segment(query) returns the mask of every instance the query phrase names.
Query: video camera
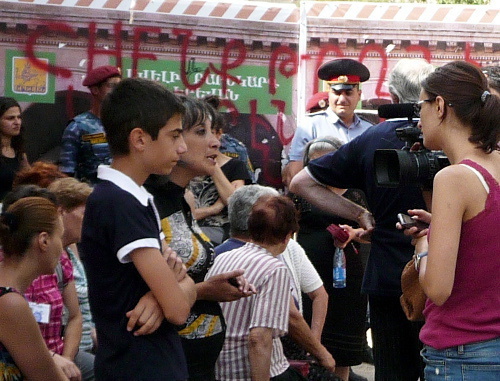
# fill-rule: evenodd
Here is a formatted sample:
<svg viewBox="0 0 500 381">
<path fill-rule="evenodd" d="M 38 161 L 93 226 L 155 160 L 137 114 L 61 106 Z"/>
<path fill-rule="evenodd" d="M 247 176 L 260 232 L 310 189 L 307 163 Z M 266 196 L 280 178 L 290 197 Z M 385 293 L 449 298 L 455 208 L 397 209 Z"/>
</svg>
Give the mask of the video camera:
<svg viewBox="0 0 500 381">
<path fill-rule="evenodd" d="M 374 162 L 376 180 L 377 186 L 395 188 L 404 185 L 420 185 L 425 189 L 432 189 L 433 180 L 436 173 L 441 169 L 450 164 L 446 155 L 441 151 L 433 151 L 429 150 L 423 146 L 423 138 L 420 130 L 417 126 L 418 121 L 412 120 L 416 117 L 413 103 L 408 103 L 404 104 L 393 104 L 381 105 L 378 110 L 378 113 L 381 118 L 408 118 L 408 125 L 396 129 L 396 135 L 401 141 L 405 142 L 405 146 L 401 149 L 380 149 L 375 151 Z M 409 151 L 416 142 L 420 143 L 420 149 L 416 151 Z"/>
</svg>

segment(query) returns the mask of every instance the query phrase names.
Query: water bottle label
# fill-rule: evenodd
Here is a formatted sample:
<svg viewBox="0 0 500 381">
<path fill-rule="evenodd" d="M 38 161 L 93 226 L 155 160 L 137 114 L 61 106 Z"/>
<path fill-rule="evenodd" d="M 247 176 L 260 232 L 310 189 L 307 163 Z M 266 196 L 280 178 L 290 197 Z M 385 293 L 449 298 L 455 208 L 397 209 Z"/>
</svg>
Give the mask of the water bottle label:
<svg viewBox="0 0 500 381">
<path fill-rule="evenodd" d="M 334 280 L 337 281 L 345 281 L 346 279 L 346 269 L 341 267 L 336 267 L 338 268 L 334 268 Z"/>
</svg>

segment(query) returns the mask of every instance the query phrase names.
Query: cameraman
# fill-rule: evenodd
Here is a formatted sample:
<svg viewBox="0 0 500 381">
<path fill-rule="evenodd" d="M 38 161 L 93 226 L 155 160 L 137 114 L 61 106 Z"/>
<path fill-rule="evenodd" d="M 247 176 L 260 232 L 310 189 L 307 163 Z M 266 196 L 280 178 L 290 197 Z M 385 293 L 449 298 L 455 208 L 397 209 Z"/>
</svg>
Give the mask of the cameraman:
<svg viewBox="0 0 500 381">
<path fill-rule="evenodd" d="M 365 273 L 362 291 L 368 294 L 370 310 L 375 366 L 375 381 L 398 381 L 423 379 L 423 365 L 419 353 L 422 346 L 418 339 L 418 334 L 422 324 L 408 321 L 400 306 L 401 285 L 400 280 L 403 267 L 411 258 L 414 252 L 410 240 L 395 228 L 397 213 L 404 213 L 418 205 L 424 210 L 425 205 L 420 189 L 415 186 L 402 186 L 398 188 L 382 188 L 375 185 L 374 152 L 378 149 L 401 149 L 405 144 L 396 137 L 396 128 L 408 126 L 408 119 L 391 119 L 376 125 L 335 152 L 313 161 L 293 178 L 291 185 L 291 191 L 304 197 L 313 204 L 333 214 L 356 221 L 371 232 L 371 250 Z M 420 93 L 420 83 L 433 70 L 433 66 L 420 59 L 403 59 L 396 64 L 389 78 L 389 90 L 394 103 L 418 102 Z M 377 224 L 374 230 L 370 213 L 357 205 L 328 190 L 324 185 L 328 185 L 339 188 L 357 188 L 364 191 L 369 205 Z"/>
</svg>

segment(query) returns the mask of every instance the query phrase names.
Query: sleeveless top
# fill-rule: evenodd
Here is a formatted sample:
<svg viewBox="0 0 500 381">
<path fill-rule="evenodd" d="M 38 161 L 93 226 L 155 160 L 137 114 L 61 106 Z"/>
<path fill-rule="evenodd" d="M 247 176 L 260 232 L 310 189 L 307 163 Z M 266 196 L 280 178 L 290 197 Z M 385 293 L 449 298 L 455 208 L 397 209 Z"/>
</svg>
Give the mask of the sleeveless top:
<svg viewBox="0 0 500 381">
<path fill-rule="evenodd" d="M 5 347 L 0 343 L 0 381 L 19 381 L 24 379 L 23 375 L 15 363 L 12 357 Z M 0 287 L 0 297 L 7 294 L 11 292 L 17 292 L 14 288 L 8 287 Z"/>
<path fill-rule="evenodd" d="M 439 350 L 446 348 L 492 339 L 500 337 L 500 270 L 500 234 L 498 234 L 498 221 L 500 217 L 500 188 L 498 183 L 486 169 L 476 163 L 469 160 L 465 160 L 460 163 L 473 168 L 481 174 L 489 189 L 485 204 L 485 208 L 475 216 L 462 224 L 453 288 L 450 297 L 442 306 L 437 306 L 428 298 L 424 312 L 426 321 L 420 333 L 420 338 L 423 343 Z"/>
</svg>

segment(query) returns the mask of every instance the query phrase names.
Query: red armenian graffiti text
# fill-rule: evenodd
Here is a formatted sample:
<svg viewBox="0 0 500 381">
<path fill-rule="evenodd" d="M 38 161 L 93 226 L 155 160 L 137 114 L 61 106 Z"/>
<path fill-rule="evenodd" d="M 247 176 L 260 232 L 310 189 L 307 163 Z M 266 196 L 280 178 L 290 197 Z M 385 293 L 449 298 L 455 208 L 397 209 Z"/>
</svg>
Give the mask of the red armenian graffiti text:
<svg viewBox="0 0 500 381">
<path fill-rule="evenodd" d="M 114 56 L 116 60 L 116 65 L 120 68 L 122 65 L 122 40 L 118 37 L 121 36 L 122 27 L 122 23 L 118 22 L 114 25 L 115 45 L 115 49 L 100 49 L 96 47 L 97 32 L 96 23 L 92 21 L 89 25 L 89 32 L 87 52 L 88 65 L 87 66 L 87 73 L 93 69 L 94 57 L 98 55 L 103 55 Z"/>
<path fill-rule="evenodd" d="M 226 94 L 229 81 L 240 85 L 242 80 L 232 74 L 233 70 L 243 65 L 247 59 L 247 48 L 241 40 L 231 40 L 226 42 L 221 55 L 220 63 L 210 62 L 197 82 L 190 83 L 188 72 L 190 42 L 195 38 L 191 29 L 172 28 L 171 34 L 181 41 L 180 50 L 179 75 L 183 85 L 188 92 L 202 88 L 211 72 L 221 77 L 222 94 Z M 310 83 L 318 83 L 314 74 L 322 63 L 334 57 L 344 57 L 344 53 L 339 45 L 323 44 L 316 55 L 306 54 L 301 56 L 291 47 L 282 45 L 272 49 L 268 64 L 268 76 L 267 93 L 276 96 L 278 74 L 286 78 L 290 78 L 298 74 L 299 61 L 311 62 L 315 69 L 307 80 Z M 34 66 L 56 76 L 68 79 L 74 74 L 67 68 L 49 64 L 36 57 L 37 40 L 44 35 L 56 35 L 69 39 L 79 38 L 76 29 L 67 23 L 55 22 L 47 22 L 40 25 L 28 35 L 24 48 L 25 55 Z M 123 33 L 123 26 L 121 22 L 115 23 L 113 27 L 114 37 L 113 48 L 100 48 L 97 43 L 98 33 L 96 22 L 90 22 L 88 26 L 87 73 L 93 69 L 95 57 L 104 55 L 115 58 L 117 66 L 121 67 L 124 54 L 122 37 Z M 141 60 L 158 60 L 155 54 L 145 52 L 141 45 L 144 35 L 149 33 L 156 35 L 166 31 L 158 27 L 138 27 L 132 29 L 133 46 L 130 56 L 132 63 L 132 76 L 138 76 L 138 65 Z M 369 57 L 377 56 L 380 61 L 379 73 L 375 93 L 378 98 L 386 98 L 390 95 L 381 88 L 386 79 L 388 67 L 388 57 L 384 46 L 376 44 L 368 44 L 362 50 L 358 58 L 361 63 Z M 250 100 L 251 124 L 250 132 L 251 149 L 258 150 L 262 155 L 264 168 L 269 161 L 270 147 L 257 139 L 257 130 L 265 126 L 257 112 L 257 99 Z M 276 132 L 283 146 L 289 145 L 294 135 L 286 135 L 284 125 L 284 114 L 287 105 L 284 100 L 273 99 L 269 101 L 276 110 L 277 118 Z M 231 116 L 231 120 L 235 123 L 241 113 L 231 100 L 222 97 L 221 104 Z M 406 52 L 419 54 L 430 63 L 432 57 L 429 49 L 419 45 L 412 45 L 405 48 Z M 463 59 L 480 66 L 471 56 L 471 48 L 468 42 L 465 46 Z M 67 93 L 67 112 L 72 116 L 72 100 L 73 88 L 69 87 Z M 267 184 L 276 184 L 277 179 L 269 177 L 268 172 L 262 167 L 262 176 Z M 313 86 L 313 93 L 319 90 Z"/>
</svg>

